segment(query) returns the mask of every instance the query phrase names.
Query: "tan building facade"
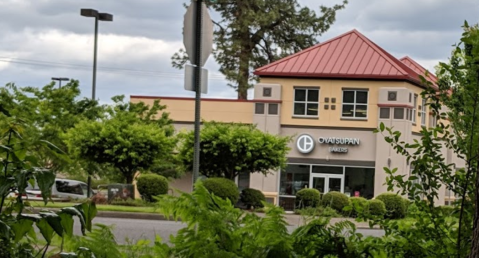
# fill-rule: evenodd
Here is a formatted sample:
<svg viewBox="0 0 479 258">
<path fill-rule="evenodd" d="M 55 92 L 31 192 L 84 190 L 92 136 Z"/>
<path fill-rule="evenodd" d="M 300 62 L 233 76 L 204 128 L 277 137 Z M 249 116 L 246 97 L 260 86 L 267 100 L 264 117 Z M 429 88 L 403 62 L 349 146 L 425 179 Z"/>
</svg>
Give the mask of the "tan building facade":
<svg viewBox="0 0 479 258">
<path fill-rule="evenodd" d="M 419 132 L 422 127 L 435 126 L 436 121 L 431 116 L 425 101 L 420 94 L 425 89 L 418 77 L 426 70 L 408 57 L 397 59 L 382 49 L 354 29 L 340 36 L 258 69 L 254 72 L 261 79 L 254 89 L 254 99 L 248 100 L 202 99 L 201 119 L 208 121 L 238 122 L 256 125 L 259 129 L 272 134 L 293 137 L 288 156 L 288 166 L 282 171 L 277 171 L 267 176 L 257 173 L 238 178 L 238 185 L 262 190 L 269 200 L 289 210 L 294 209 L 295 192 L 305 187 L 317 189 L 321 192 L 340 191 L 349 196 L 360 196 L 371 198 L 387 191 L 385 167 L 398 168 L 399 173 L 408 175 L 411 168 L 404 157 L 397 154 L 384 139 L 384 135 L 372 133 L 382 123 L 401 132 L 402 141 L 410 142 L 420 138 Z M 151 102 L 159 98 L 175 122 L 176 130 L 192 130 L 194 118 L 194 98 L 131 96 L 131 102 Z M 172 186 L 186 192 L 191 189 L 191 174 L 173 182 Z M 464 167 L 452 153 L 444 147 L 444 155 L 449 163 L 456 163 L 456 167 Z M 438 204 L 445 204 L 450 198 L 444 189 L 438 199 Z M 434 85 L 436 78 L 431 74 L 428 78 Z"/>
</svg>

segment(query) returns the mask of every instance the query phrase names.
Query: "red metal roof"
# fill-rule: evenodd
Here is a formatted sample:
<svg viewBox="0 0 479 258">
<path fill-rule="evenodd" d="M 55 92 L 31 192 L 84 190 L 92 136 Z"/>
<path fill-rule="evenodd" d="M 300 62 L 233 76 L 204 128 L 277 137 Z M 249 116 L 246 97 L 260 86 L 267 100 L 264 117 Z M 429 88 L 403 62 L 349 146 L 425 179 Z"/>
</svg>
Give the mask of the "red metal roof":
<svg viewBox="0 0 479 258">
<path fill-rule="evenodd" d="M 422 84 L 417 73 L 406 64 L 397 59 L 360 33 L 356 29 L 346 33 L 279 60 L 255 70 L 254 74 L 261 76 L 288 77 L 330 78 L 371 79 L 402 80 L 406 80 L 418 85 Z"/>
<path fill-rule="evenodd" d="M 424 76 L 427 70 L 413 59 L 407 56 L 405 56 L 404 58 L 398 59 L 405 64 L 419 75 L 420 75 Z M 427 79 L 433 83 L 435 85 L 437 84 L 438 78 L 432 73 L 428 71 L 428 74 Z"/>
</svg>

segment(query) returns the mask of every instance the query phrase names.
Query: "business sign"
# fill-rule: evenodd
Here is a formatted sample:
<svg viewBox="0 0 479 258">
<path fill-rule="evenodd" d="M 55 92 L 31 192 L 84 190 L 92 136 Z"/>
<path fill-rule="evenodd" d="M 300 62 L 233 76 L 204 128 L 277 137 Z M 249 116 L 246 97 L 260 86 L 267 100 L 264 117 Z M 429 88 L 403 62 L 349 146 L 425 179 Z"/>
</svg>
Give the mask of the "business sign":
<svg viewBox="0 0 479 258">
<path fill-rule="evenodd" d="M 317 141 L 319 144 L 338 145 L 360 145 L 360 138 L 334 137 L 319 137 Z M 310 135 L 306 134 L 301 134 L 297 139 L 296 145 L 299 152 L 305 154 L 310 153 L 314 149 L 315 145 L 315 141 Z M 348 153 L 348 148 L 343 146 L 329 146 L 329 151 L 333 153 Z"/>
<path fill-rule="evenodd" d="M 298 137 L 296 144 L 298 151 L 304 154 L 310 153 L 314 148 L 315 144 L 315 142 L 313 138 L 310 135 L 304 134 Z"/>
</svg>

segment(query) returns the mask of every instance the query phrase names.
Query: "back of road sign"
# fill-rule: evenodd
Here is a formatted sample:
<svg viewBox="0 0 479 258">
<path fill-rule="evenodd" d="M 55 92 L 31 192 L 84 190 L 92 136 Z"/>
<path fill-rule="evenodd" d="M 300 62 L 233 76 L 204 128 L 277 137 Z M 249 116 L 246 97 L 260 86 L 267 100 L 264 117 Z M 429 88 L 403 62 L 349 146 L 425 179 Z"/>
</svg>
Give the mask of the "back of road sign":
<svg viewBox="0 0 479 258">
<path fill-rule="evenodd" d="M 197 3 L 196 1 L 192 1 L 188 8 L 184 16 L 183 41 L 185 49 L 190 61 L 192 65 L 197 65 L 195 58 L 195 40 L 197 36 L 195 22 L 196 21 L 195 12 Z M 211 19 L 206 5 L 202 3 L 201 42 L 201 54 L 200 67 L 203 67 L 212 52 L 213 42 L 213 23 Z"/>
<path fill-rule="evenodd" d="M 194 78 L 194 71 L 196 67 L 196 66 L 185 64 L 185 80 L 184 84 L 185 86 L 185 90 L 194 91 L 195 91 Z M 206 94 L 207 94 L 208 82 L 208 70 L 203 68 L 201 68 L 201 93 Z"/>
</svg>

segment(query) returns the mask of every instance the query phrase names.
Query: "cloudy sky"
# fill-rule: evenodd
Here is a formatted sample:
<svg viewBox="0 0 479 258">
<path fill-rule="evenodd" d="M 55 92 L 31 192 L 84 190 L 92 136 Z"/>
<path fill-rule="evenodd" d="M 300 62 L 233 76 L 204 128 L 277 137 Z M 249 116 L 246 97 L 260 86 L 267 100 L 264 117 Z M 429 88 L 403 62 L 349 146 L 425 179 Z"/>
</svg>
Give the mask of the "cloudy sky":
<svg viewBox="0 0 479 258">
<path fill-rule="evenodd" d="M 171 55 L 183 46 L 182 39 L 182 28 L 184 9 L 183 0 L 0 0 L 0 76 L 0 84 L 4 85 L 9 82 L 13 82 L 20 86 L 43 86 L 51 82 L 51 77 L 65 77 L 77 79 L 81 82 L 82 94 L 86 97 L 91 96 L 94 19 L 80 16 L 80 8 L 92 8 L 114 14 L 114 22 L 100 22 L 99 34 L 97 89 L 97 98 L 106 103 L 113 95 L 193 96 L 193 92 L 188 92 L 183 89 L 183 71 L 171 67 Z M 350 0 L 350 4 L 343 10 L 338 13 L 337 20 L 330 30 L 318 40 L 323 41 L 355 28 L 396 57 L 410 56 L 427 68 L 432 69 L 440 61 L 446 61 L 454 43 L 457 43 L 462 32 L 461 27 L 465 19 L 471 24 L 478 22 L 479 1 L 475 0 Z M 220 97 L 235 98 L 236 94 L 222 77 L 214 60 L 210 57 L 205 67 L 209 70 L 209 94 L 204 97 Z M 334 5 L 341 0 L 298 0 L 302 4 L 318 11 L 319 4 Z"/>
</svg>

